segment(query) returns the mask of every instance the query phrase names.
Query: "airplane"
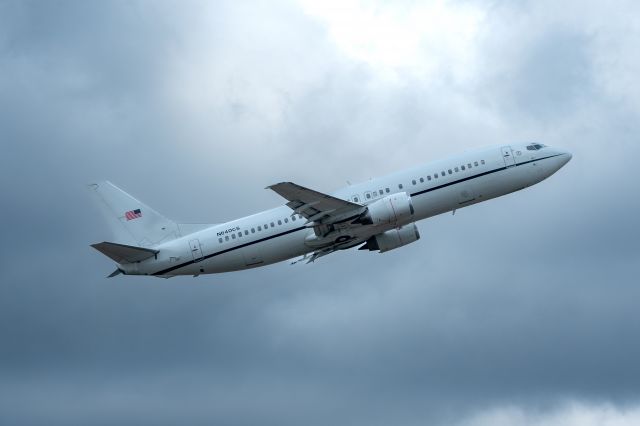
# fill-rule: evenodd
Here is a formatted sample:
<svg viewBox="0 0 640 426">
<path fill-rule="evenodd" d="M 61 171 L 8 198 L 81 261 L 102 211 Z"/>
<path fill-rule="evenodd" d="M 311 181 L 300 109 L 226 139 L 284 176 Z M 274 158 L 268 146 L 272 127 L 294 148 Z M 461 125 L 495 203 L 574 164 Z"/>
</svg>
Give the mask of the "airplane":
<svg viewBox="0 0 640 426">
<path fill-rule="evenodd" d="M 294 258 L 307 264 L 333 252 L 352 248 L 383 253 L 417 241 L 420 237 L 416 222 L 433 216 L 452 211 L 527 188 L 549 177 L 571 160 L 572 153 L 535 142 L 473 149 L 458 155 L 345 187 L 329 195 L 291 182 L 281 182 L 267 187 L 285 199 L 287 204 L 248 216 L 218 224 L 182 224 L 170 220 L 106 180 L 89 185 L 99 202 L 116 235 L 116 241 L 107 241 L 90 245 L 116 262 L 118 267 L 109 277 L 121 274 L 150 276 L 167 278 L 175 276 L 208 274 L 235 271 L 263 266 Z"/>
</svg>

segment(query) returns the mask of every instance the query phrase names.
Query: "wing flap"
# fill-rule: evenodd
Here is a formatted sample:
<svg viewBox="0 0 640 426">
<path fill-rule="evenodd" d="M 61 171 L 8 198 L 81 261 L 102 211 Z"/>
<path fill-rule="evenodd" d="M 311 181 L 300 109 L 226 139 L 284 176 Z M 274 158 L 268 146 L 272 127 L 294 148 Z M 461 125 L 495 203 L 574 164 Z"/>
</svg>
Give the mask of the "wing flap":
<svg viewBox="0 0 640 426">
<path fill-rule="evenodd" d="M 345 250 L 353 247 L 362 243 L 364 239 L 358 238 L 353 238 L 353 239 L 340 243 L 317 249 L 312 253 L 305 254 L 304 256 L 291 263 L 291 264 L 295 264 L 300 262 L 307 261 L 304 263 L 312 263 L 319 258 L 335 252 L 339 250 Z"/>
<path fill-rule="evenodd" d="M 133 263 L 144 260 L 156 255 L 159 251 L 151 249 L 127 245 L 108 242 L 103 242 L 99 243 L 93 244 L 91 246 L 105 255 L 118 263 Z"/>
</svg>

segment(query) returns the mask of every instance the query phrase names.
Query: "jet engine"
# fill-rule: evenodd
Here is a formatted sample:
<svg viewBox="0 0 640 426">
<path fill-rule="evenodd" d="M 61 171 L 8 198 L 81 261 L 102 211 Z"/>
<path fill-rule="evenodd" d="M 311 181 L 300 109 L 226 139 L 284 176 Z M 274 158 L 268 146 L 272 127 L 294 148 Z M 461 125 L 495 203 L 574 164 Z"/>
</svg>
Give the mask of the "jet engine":
<svg viewBox="0 0 640 426">
<path fill-rule="evenodd" d="M 418 240 L 420 236 L 418 229 L 415 223 L 411 223 L 401 228 L 390 230 L 380 234 L 375 235 L 368 239 L 363 246 L 360 247 L 359 250 L 366 250 L 373 251 L 377 250 L 381 253 L 398 248 Z"/>
<path fill-rule="evenodd" d="M 405 191 L 387 196 L 368 205 L 366 210 L 360 219 L 359 222 L 365 225 L 382 225 L 387 224 L 396 225 L 408 222 L 414 213 L 414 209 L 412 203 L 411 198 Z"/>
</svg>

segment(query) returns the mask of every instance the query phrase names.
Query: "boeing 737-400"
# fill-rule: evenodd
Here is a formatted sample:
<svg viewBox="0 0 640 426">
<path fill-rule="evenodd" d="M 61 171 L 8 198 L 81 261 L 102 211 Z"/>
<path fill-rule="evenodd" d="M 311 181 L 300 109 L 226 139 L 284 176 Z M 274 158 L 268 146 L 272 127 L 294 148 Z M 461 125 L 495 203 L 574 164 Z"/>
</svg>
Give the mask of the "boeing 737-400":
<svg viewBox="0 0 640 426">
<path fill-rule="evenodd" d="M 180 224 L 168 219 L 107 181 L 90 185 L 115 231 L 116 241 L 96 243 L 91 246 L 117 262 L 117 269 L 109 277 L 119 274 L 165 277 L 206 274 L 234 271 L 267 265 L 297 257 L 308 263 L 335 251 L 357 247 L 361 250 L 384 252 L 395 249 L 416 241 L 420 238 L 416 222 L 440 214 L 458 209 L 523 189 L 540 182 L 555 173 L 573 157 L 569 152 L 536 143 L 473 149 L 462 154 L 349 186 L 328 195 L 290 182 L 283 182 L 267 187 L 287 200 L 285 205 L 224 223 L 201 225 Z"/>
</svg>

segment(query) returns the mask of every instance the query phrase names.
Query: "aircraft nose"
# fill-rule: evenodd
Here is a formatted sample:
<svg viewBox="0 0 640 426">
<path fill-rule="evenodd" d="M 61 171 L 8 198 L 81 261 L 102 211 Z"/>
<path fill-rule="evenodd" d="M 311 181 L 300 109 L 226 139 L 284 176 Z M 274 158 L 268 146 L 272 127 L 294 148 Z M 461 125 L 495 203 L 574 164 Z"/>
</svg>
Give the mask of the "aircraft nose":
<svg viewBox="0 0 640 426">
<path fill-rule="evenodd" d="M 562 166 L 563 166 L 567 163 L 572 159 L 572 153 L 568 151 L 564 150 L 561 151 Z"/>
</svg>

